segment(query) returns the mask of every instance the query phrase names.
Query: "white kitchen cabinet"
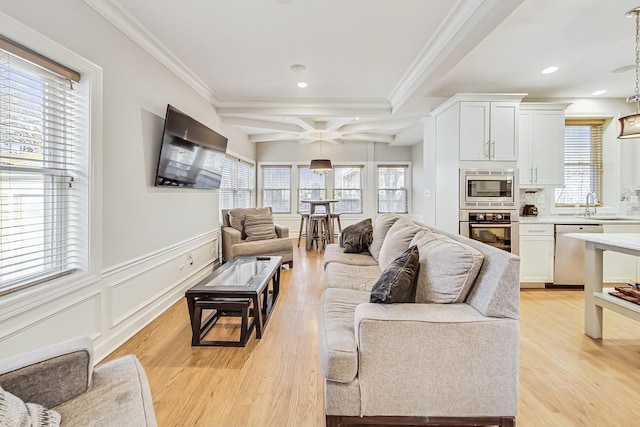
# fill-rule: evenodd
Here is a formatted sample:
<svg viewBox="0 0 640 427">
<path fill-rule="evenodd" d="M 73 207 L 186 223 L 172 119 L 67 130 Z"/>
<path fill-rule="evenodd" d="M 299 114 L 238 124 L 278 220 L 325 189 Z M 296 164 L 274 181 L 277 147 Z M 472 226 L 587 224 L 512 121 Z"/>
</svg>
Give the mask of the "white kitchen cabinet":
<svg viewBox="0 0 640 427">
<path fill-rule="evenodd" d="M 533 104 L 521 103 L 519 117 L 519 151 L 518 168 L 520 172 L 520 188 L 560 187 L 564 185 L 564 147 L 565 109 L 570 104 Z"/>
<path fill-rule="evenodd" d="M 622 283 L 635 282 L 640 280 L 640 275 L 638 267 L 638 257 L 621 253 L 609 251 L 605 251 L 603 258 L 603 281 L 606 283 Z M 640 233 L 640 225 L 636 224 L 605 224 L 603 226 L 603 232 L 608 233 Z"/>
<path fill-rule="evenodd" d="M 546 283 L 553 283 L 554 256 L 554 224 L 520 224 L 520 280 L 521 288 L 544 288 Z"/>
<path fill-rule="evenodd" d="M 462 101 L 460 105 L 460 161 L 516 161 L 518 157 L 518 116 L 519 102 L 483 101 Z"/>
</svg>

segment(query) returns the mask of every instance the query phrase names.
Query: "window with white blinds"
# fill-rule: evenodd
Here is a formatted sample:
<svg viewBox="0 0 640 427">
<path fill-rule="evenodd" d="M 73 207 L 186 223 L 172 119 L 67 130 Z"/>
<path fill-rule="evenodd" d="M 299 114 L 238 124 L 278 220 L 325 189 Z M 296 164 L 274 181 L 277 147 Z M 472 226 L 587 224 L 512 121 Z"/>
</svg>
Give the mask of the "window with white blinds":
<svg viewBox="0 0 640 427">
<path fill-rule="evenodd" d="M 307 199 L 316 199 L 326 198 L 326 174 L 323 172 L 316 172 L 311 170 L 307 167 L 298 167 L 298 212 L 304 212 L 308 213 L 310 211 L 310 207 L 309 203 L 304 203 L 300 200 Z M 316 206 L 316 213 L 324 213 L 325 206 Z"/>
<path fill-rule="evenodd" d="M 77 110 L 71 81 L 1 49 L 0 51 L 0 295 L 86 267 L 87 253 L 86 243 L 87 175 L 86 171 L 87 151 L 77 135 Z"/>
<path fill-rule="evenodd" d="M 261 168 L 262 180 L 262 206 L 266 207 L 271 205 L 273 213 L 291 213 L 291 166 L 266 166 L 264 164 Z"/>
<path fill-rule="evenodd" d="M 407 184 L 408 170 L 408 166 L 402 165 L 380 165 L 377 167 L 378 181 L 378 213 L 408 213 Z"/>
<path fill-rule="evenodd" d="M 604 125 L 604 120 L 567 120 L 565 126 L 565 135 L 564 176 L 565 188 L 555 188 L 555 205 L 560 207 L 580 205 L 584 206 L 587 193 L 595 192 L 599 200 L 603 200 L 602 187 L 602 136 Z"/>
<path fill-rule="evenodd" d="M 223 173 L 219 195 L 219 203 L 220 209 L 226 209 L 254 207 L 255 170 L 254 165 L 231 156 L 227 156 L 224 163 Z"/>
<path fill-rule="evenodd" d="M 362 213 L 362 185 L 361 176 L 362 166 L 336 166 L 334 169 L 334 198 L 338 200 L 335 206 L 335 212 L 340 213 Z"/>
</svg>

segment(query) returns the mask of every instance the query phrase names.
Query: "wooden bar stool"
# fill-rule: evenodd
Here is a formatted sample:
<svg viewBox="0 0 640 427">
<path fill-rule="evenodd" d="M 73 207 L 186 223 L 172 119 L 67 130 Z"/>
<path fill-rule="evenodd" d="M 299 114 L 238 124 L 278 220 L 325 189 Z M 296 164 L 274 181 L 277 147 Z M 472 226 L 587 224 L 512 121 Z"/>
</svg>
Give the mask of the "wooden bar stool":
<svg viewBox="0 0 640 427">
<path fill-rule="evenodd" d="M 308 247 L 313 245 L 313 242 L 315 242 L 318 249 L 320 240 L 323 248 L 325 246 L 325 242 L 327 238 L 327 233 L 329 229 L 328 224 L 328 214 L 309 214 L 308 222 L 310 220 L 310 228 L 312 231 L 312 236 L 310 237 L 312 240 L 311 245 L 308 245 Z"/>
<path fill-rule="evenodd" d="M 298 247 L 300 247 L 300 241 L 302 237 L 308 238 L 307 237 L 306 229 L 305 226 L 305 222 L 306 220 L 308 224 L 309 218 L 310 213 L 303 213 L 299 214 L 301 215 L 300 225 L 298 243 Z"/>
<path fill-rule="evenodd" d="M 331 213 L 330 216 L 331 227 L 334 232 L 334 237 L 338 237 L 340 233 L 341 234 L 342 230 L 341 226 L 340 213 Z M 336 229 L 335 224 L 336 219 L 338 225 L 338 229 Z"/>
</svg>

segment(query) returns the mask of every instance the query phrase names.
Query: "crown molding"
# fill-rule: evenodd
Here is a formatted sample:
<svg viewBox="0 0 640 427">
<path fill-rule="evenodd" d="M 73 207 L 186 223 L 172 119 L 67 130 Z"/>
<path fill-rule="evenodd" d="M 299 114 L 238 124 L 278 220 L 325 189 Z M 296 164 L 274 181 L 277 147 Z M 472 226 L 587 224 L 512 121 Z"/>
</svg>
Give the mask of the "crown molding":
<svg viewBox="0 0 640 427">
<path fill-rule="evenodd" d="M 388 98 L 394 113 L 400 109 L 409 99 L 413 97 L 420 88 L 428 79 L 432 78 L 438 67 L 451 55 L 454 50 L 465 43 L 465 37 L 478 28 L 491 24 L 496 25 L 500 22 L 524 0 L 458 0 L 449 14 L 443 20 L 434 37 L 430 39 L 391 93 Z"/>
<path fill-rule="evenodd" d="M 182 62 L 141 24 L 136 20 L 126 15 L 120 6 L 110 0 L 82 0 L 88 5 L 163 65 L 215 106 L 219 104 L 219 98 L 211 88 Z"/>
<path fill-rule="evenodd" d="M 385 100 L 368 100 L 318 99 L 308 99 L 290 100 L 275 98 L 257 98 L 255 99 L 227 99 L 220 101 L 216 108 L 216 112 L 222 117 L 231 115 L 254 114 L 289 116 L 347 116 L 390 117 L 392 112 L 389 102 Z"/>
</svg>

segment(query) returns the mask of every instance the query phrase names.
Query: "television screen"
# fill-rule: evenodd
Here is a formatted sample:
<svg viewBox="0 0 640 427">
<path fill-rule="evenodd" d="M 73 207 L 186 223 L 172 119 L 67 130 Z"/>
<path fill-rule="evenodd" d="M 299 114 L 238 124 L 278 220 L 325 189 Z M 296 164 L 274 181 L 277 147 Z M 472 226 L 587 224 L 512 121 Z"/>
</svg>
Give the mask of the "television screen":
<svg viewBox="0 0 640 427">
<path fill-rule="evenodd" d="M 219 189 L 222 176 L 227 143 L 228 139 L 170 105 L 168 105 L 165 121 L 159 160 L 155 183 L 156 186 L 209 189 Z"/>
</svg>

